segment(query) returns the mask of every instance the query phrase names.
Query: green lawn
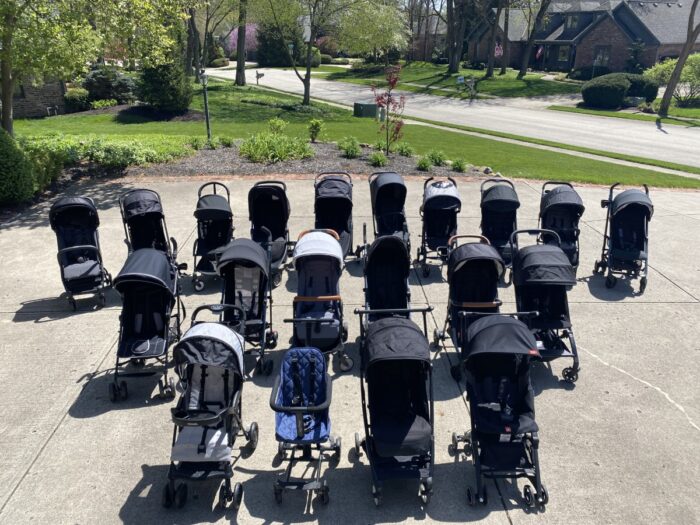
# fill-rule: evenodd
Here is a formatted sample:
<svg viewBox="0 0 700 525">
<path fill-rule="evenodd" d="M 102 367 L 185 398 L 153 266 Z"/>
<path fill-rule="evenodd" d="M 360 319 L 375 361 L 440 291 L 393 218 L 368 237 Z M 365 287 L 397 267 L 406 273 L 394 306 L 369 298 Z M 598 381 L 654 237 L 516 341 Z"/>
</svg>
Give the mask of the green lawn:
<svg viewBox="0 0 700 525">
<path fill-rule="evenodd" d="M 440 149 L 451 159 L 462 158 L 474 165 L 491 167 L 509 177 L 564 180 L 608 185 L 617 181 L 632 184 L 646 183 L 653 186 L 692 188 L 700 188 L 700 180 L 671 175 L 527 147 L 419 125 L 405 125 L 405 138 L 420 155 L 432 149 Z M 251 87 L 237 89 L 232 83 L 211 81 L 209 88 L 213 135 L 244 138 L 255 132 L 266 128 L 269 118 L 278 117 L 290 122 L 285 132 L 293 135 L 306 137 L 308 121 L 312 118 L 322 118 L 326 124 L 322 139 L 333 141 L 352 134 L 363 142 L 375 142 L 378 138 L 378 125 L 374 120 L 353 118 L 350 111 L 317 102 L 310 108 L 299 107 L 299 98 Z M 126 140 L 138 139 L 147 142 L 156 142 L 165 136 L 174 141 L 204 136 L 205 128 L 203 121 L 156 121 L 140 116 L 103 113 L 105 114 L 78 114 L 31 120 L 18 120 L 15 125 L 17 134 L 25 136 L 41 136 L 49 134 L 62 134 L 80 137 L 101 136 Z M 193 104 L 193 109 L 202 109 L 202 96 L 198 91 Z"/>
<path fill-rule="evenodd" d="M 485 70 L 461 69 L 459 73 L 451 75 L 446 74 L 446 66 L 423 62 L 414 62 L 402 68 L 399 87 L 403 89 L 422 91 L 436 94 L 456 96 L 456 93 L 435 90 L 454 89 L 458 86 L 456 81 L 458 76 L 472 77 L 476 79 L 478 93 L 502 97 L 528 97 L 535 96 L 580 93 L 580 84 L 566 82 L 543 80 L 540 74 L 528 74 L 522 80 L 518 80 L 516 71 L 509 69 L 505 75 L 498 75 L 498 70 L 493 78 L 484 81 Z M 369 85 L 374 84 L 381 86 L 385 84 L 383 71 L 368 74 L 364 71 L 350 69 L 328 75 L 328 79 Z"/>
<path fill-rule="evenodd" d="M 581 107 L 565 106 L 554 105 L 546 108 L 552 110 L 577 113 L 608 117 L 654 122 L 660 122 L 667 125 L 678 125 L 688 127 L 695 127 L 700 126 L 700 110 L 688 109 L 686 114 L 690 115 L 693 111 L 697 111 L 697 120 L 687 120 L 676 118 L 673 116 L 661 119 L 656 115 L 637 112 L 633 113 L 617 110 L 606 110 Z M 674 108 L 673 115 L 679 116 L 677 108 Z"/>
<path fill-rule="evenodd" d="M 700 119 L 700 106 L 696 107 L 677 107 L 675 100 L 672 100 L 671 106 L 669 109 L 669 114 L 673 116 L 687 118 Z M 654 106 L 656 109 L 661 102 L 662 98 L 657 98 L 654 102 Z"/>
</svg>

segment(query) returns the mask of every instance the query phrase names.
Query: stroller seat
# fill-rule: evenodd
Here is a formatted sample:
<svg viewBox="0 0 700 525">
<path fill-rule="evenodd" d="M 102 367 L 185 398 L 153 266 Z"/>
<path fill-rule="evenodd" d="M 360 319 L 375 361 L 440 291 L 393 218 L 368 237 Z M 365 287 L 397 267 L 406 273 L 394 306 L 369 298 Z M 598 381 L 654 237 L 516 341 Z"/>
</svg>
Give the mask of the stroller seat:
<svg viewBox="0 0 700 525">
<path fill-rule="evenodd" d="M 125 338 L 120 344 L 118 352 L 118 357 L 123 358 L 149 358 L 163 355 L 166 351 L 167 345 L 167 341 L 163 338 L 159 336 L 154 336 L 148 339 L 140 338 L 136 337 Z"/>
<path fill-rule="evenodd" d="M 431 446 L 432 428 L 427 419 L 417 414 L 383 414 L 381 418 L 375 420 L 372 426 L 375 446 L 379 455 L 384 457 L 424 455 L 429 452 Z"/>
<path fill-rule="evenodd" d="M 66 281 L 73 281 L 85 279 L 101 278 L 102 272 L 101 266 L 97 260 L 86 260 L 84 261 L 68 265 L 63 268 L 63 276 Z"/>
</svg>

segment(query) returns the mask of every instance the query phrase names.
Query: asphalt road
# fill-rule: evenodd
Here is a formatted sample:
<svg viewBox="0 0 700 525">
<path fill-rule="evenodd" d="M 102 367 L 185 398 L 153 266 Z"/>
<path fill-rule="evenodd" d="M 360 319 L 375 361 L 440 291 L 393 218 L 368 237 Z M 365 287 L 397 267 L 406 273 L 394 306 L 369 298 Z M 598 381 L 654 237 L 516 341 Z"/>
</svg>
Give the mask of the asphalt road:
<svg viewBox="0 0 700 525">
<path fill-rule="evenodd" d="M 693 166 L 700 167 L 700 130 L 673 125 L 658 127 L 655 123 L 545 110 L 550 101 L 541 103 L 535 100 L 501 98 L 484 100 L 466 101 L 431 95 L 403 92 L 406 97 L 405 115 L 433 120 L 439 122 L 462 125 L 612 152 L 656 159 Z M 357 102 L 368 102 L 372 100 L 372 95 L 368 86 L 312 78 L 311 92 L 313 97 L 347 105 Z M 258 69 L 265 74 L 260 80 L 261 85 L 293 93 L 303 94 L 303 87 L 292 71 L 273 69 Z M 235 70 L 211 70 L 212 75 L 231 79 L 235 78 Z M 255 70 L 249 69 L 247 73 L 248 83 L 255 84 Z"/>
</svg>

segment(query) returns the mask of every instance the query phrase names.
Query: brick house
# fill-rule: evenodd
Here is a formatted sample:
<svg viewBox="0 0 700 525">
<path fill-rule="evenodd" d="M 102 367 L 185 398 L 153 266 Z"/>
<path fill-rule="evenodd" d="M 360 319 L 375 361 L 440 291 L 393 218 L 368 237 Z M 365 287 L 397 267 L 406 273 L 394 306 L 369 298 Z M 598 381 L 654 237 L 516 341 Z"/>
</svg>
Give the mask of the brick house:
<svg viewBox="0 0 700 525">
<path fill-rule="evenodd" d="M 13 114 L 14 118 L 26 118 L 43 117 L 49 115 L 65 113 L 65 104 L 64 100 L 65 88 L 64 82 L 56 81 L 50 81 L 34 87 L 31 83 L 17 84 L 15 87 L 13 107 Z"/>
<path fill-rule="evenodd" d="M 644 67 L 648 67 L 665 58 L 678 57 L 686 32 L 690 7 L 690 2 L 655 2 L 648 0 L 622 0 L 615 4 L 586 2 L 552 4 L 543 28 L 535 35 L 535 42 L 530 59 L 530 65 L 533 69 L 553 71 L 568 71 L 585 67 L 600 66 L 613 71 L 623 71 L 630 54 L 630 48 L 636 41 L 644 45 L 639 61 Z M 495 60 L 498 66 L 503 59 L 510 67 L 519 67 L 532 17 L 525 10 L 510 10 L 509 21 L 507 55 Z M 490 24 L 483 23 L 468 36 L 468 60 L 478 62 L 487 62 Z M 504 13 L 497 24 L 496 45 L 502 47 L 504 39 Z M 695 47 L 700 52 L 700 39 Z"/>
</svg>

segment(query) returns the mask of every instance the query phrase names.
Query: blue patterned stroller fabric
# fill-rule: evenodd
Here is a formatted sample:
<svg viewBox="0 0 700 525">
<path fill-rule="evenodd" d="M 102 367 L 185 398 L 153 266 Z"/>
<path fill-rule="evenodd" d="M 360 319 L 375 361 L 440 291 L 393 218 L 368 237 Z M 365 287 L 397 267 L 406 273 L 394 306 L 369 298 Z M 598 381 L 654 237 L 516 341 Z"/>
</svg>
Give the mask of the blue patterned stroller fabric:
<svg viewBox="0 0 700 525">
<path fill-rule="evenodd" d="M 312 407 L 322 405 L 326 400 L 326 362 L 322 353 L 316 348 L 304 347 L 306 348 L 293 348 L 286 352 L 280 369 L 280 386 L 276 401 L 277 405 L 288 407 Z M 330 423 L 328 409 L 322 411 L 303 413 L 303 425 L 304 435 L 300 437 L 297 431 L 297 418 L 294 412 L 276 412 L 276 440 L 284 442 L 302 444 L 320 443 L 327 441 L 330 433 Z"/>
</svg>

